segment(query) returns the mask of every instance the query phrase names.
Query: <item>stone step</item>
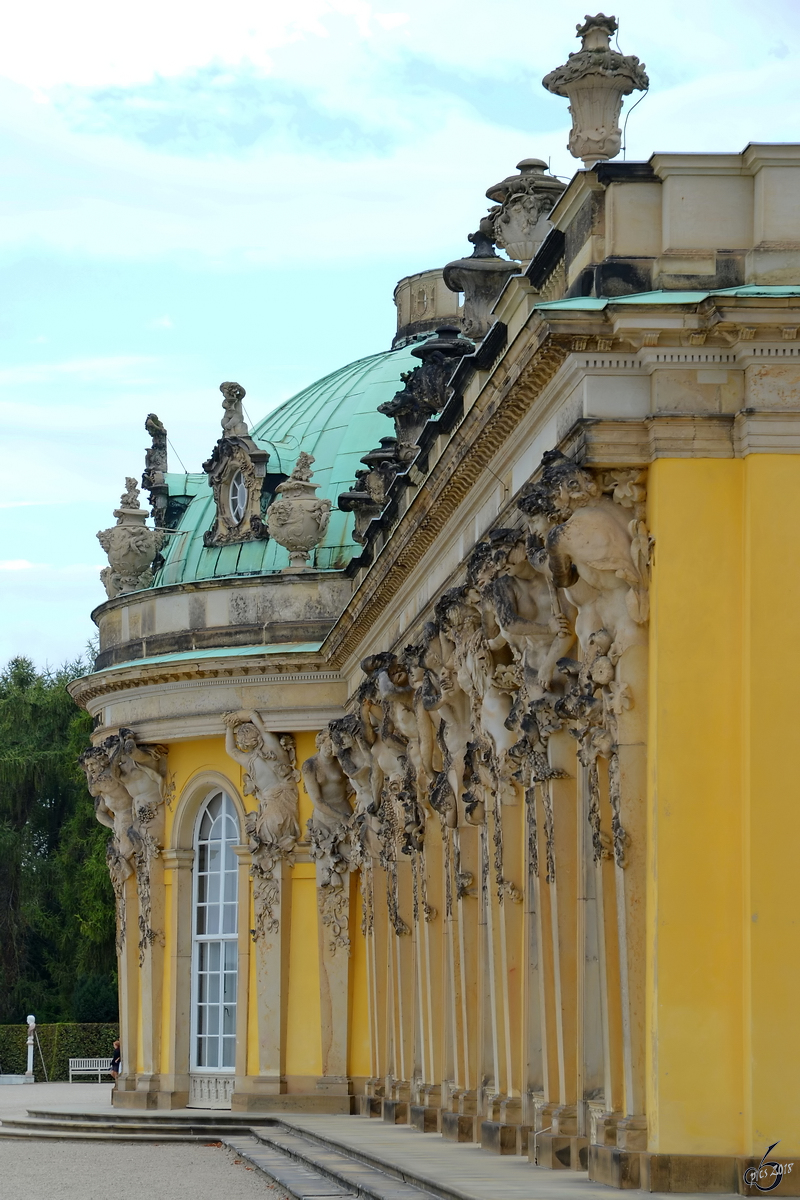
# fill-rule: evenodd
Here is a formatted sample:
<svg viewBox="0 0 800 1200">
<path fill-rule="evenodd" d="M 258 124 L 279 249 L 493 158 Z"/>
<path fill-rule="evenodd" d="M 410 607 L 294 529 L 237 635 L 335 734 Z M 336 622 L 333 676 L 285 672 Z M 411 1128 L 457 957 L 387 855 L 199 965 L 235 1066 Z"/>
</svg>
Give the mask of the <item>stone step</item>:
<svg viewBox="0 0 800 1200">
<path fill-rule="evenodd" d="M 0 1123 L 0 1132 L 21 1129 L 32 1134 L 36 1132 L 58 1132 L 64 1135 L 79 1137 L 83 1134 L 140 1134 L 154 1140 L 164 1137 L 172 1139 L 191 1140 L 212 1138 L 217 1141 L 219 1136 L 230 1133 L 248 1133 L 252 1126 L 241 1121 L 236 1124 L 229 1123 L 222 1126 L 218 1124 L 177 1121 L 157 1122 L 119 1121 L 112 1119 L 103 1122 L 69 1119 L 29 1117 L 5 1118 Z"/>
<path fill-rule="evenodd" d="M 199 1127 L 214 1126 L 249 1128 L 254 1125 L 271 1124 L 275 1119 L 271 1114 L 247 1113 L 233 1113 L 223 1110 L 122 1110 L 101 1112 L 59 1111 L 32 1109 L 28 1108 L 27 1117 L 34 1119 L 64 1121 L 99 1124 L 164 1124 L 168 1123 L 179 1125 L 186 1124 Z"/>
<path fill-rule="evenodd" d="M 280 1155 L 290 1158 L 305 1168 L 317 1173 L 358 1195 L 374 1197 L 378 1200 L 425 1200 L 463 1200 L 463 1192 L 417 1177 L 412 1162 L 400 1170 L 367 1151 L 343 1145 L 329 1138 L 279 1122 L 277 1127 L 253 1129 L 252 1135 L 265 1154 Z M 235 1139 L 224 1139 L 228 1145 L 233 1146 Z"/>
<path fill-rule="evenodd" d="M 0 1140 L 34 1140 L 45 1141 L 49 1140 L 99 1142 L 137 1142 L 150 1144 L 161 1143 L 175 1143 L 221 1141 L 225 1139 L 213 1133 L 201 1134 L 175 1133 L 161 1134 L 155 1133 L 109 1132 L 105 1131 L 89 1132 L 66 1128 L 54 1130 L 20 1127 L 11 1127 L 0 1124 Z"/>
</svg>

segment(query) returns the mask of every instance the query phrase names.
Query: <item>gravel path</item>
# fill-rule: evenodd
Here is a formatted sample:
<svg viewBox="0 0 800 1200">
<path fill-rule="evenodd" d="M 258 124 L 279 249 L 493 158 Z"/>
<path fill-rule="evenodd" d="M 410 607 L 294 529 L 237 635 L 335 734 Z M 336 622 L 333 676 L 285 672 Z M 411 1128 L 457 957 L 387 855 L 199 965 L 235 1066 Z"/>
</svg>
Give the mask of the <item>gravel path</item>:
<svg viewBox="0 0 800 1200">
<path fill-rule="evenodd" d="M 37 1142 L 18 1143 L 0 1141 L 0 1177 L 3 1181 L 3 1193 L 28 1200 L 144 1200 L 161 1197 L 173 1200 L 281 1200 L 288 1194 L 240 1160 L 227 1148 L 217 1145 L 130 1145 L 123 1143 L 96 1145 L 65 1141 L 57 1143 Z"/>
</svg>

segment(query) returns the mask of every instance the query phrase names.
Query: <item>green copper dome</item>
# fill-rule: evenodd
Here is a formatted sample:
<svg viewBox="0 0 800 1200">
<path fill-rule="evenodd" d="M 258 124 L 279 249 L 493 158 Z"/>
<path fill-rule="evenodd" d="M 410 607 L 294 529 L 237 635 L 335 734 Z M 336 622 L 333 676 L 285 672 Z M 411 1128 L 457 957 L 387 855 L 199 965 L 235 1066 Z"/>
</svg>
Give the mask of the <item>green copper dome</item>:
<svg viewBox="0 0 800 1200">
<path fill-rule="evenodd" d="M 402 386 L 401 375 L 419 364 L 411 355 L 413 344 L 360 359 L 319 380 L 271 412 L 253 427 L 249 434 L 258 445 L 269 452 L 268 473 L 290 474 L 301 450 L 315 456 L 313 482 L 319 485 L 318 497 L 331 499 L 332 509 L 326 537 L 313 553 L 309 566 L 319 570 L 341 570 L 361 548 L 352 541 L 353 514 L 339 511 L 336 498 L 352 485 L 362 455 L 379 444 L 381 437 L 394 436 L 394 422 L 376 411 L 379 405 L 390 400 Z M 156 576 L 155 587 L 197 580 L 269 573 L 289 566 L 288 552 L 271 538 L 215 548 L 205 548 L 202 535 L 213 526 L 215 513 L 212 491 L 205 474 L 171 474 L 167 476 L 173 512 L 183 496 L 187 505 L 163 551 L 165 563 Z"/>
</svg>

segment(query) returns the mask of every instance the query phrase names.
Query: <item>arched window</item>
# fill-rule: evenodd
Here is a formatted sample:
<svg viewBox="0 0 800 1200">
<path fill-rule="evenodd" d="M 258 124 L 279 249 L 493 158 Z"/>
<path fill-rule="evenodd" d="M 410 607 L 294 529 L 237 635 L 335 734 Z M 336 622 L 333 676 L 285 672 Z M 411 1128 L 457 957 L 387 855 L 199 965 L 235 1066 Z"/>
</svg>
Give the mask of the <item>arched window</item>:
<svg viewBox="0 0 800 1200">
<path fill-rule="evenodd" d="M 195 836 L 194 897 L 193 914 L 193 981 L 191 1066 L 193 1070 L 230 1071 L 235 1067 L 237 986 L 238 880 L 237 860 L 233 847 L 240 843 L 238 823 L 232 800 L 223 792 L 218 790 L 210 796 L 198 819 Z"/>
</svg>

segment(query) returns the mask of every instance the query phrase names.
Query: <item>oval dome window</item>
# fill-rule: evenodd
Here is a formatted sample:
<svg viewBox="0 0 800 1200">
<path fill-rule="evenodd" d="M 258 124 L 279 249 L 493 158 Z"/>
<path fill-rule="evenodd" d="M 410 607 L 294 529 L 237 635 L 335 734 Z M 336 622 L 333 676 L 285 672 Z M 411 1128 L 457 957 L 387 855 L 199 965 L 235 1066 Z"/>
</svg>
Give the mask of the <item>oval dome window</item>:
<svg viewBox="0 0 800 1200">
<path fill-rule="evenodd" d="M 247 488 L 241 470 L 237 470 L 231 480 L 229 488 L 229 505 L 231 516 L 235 524 L 240 524 L 246 512 L 248 497 Z"/>
</svg>

